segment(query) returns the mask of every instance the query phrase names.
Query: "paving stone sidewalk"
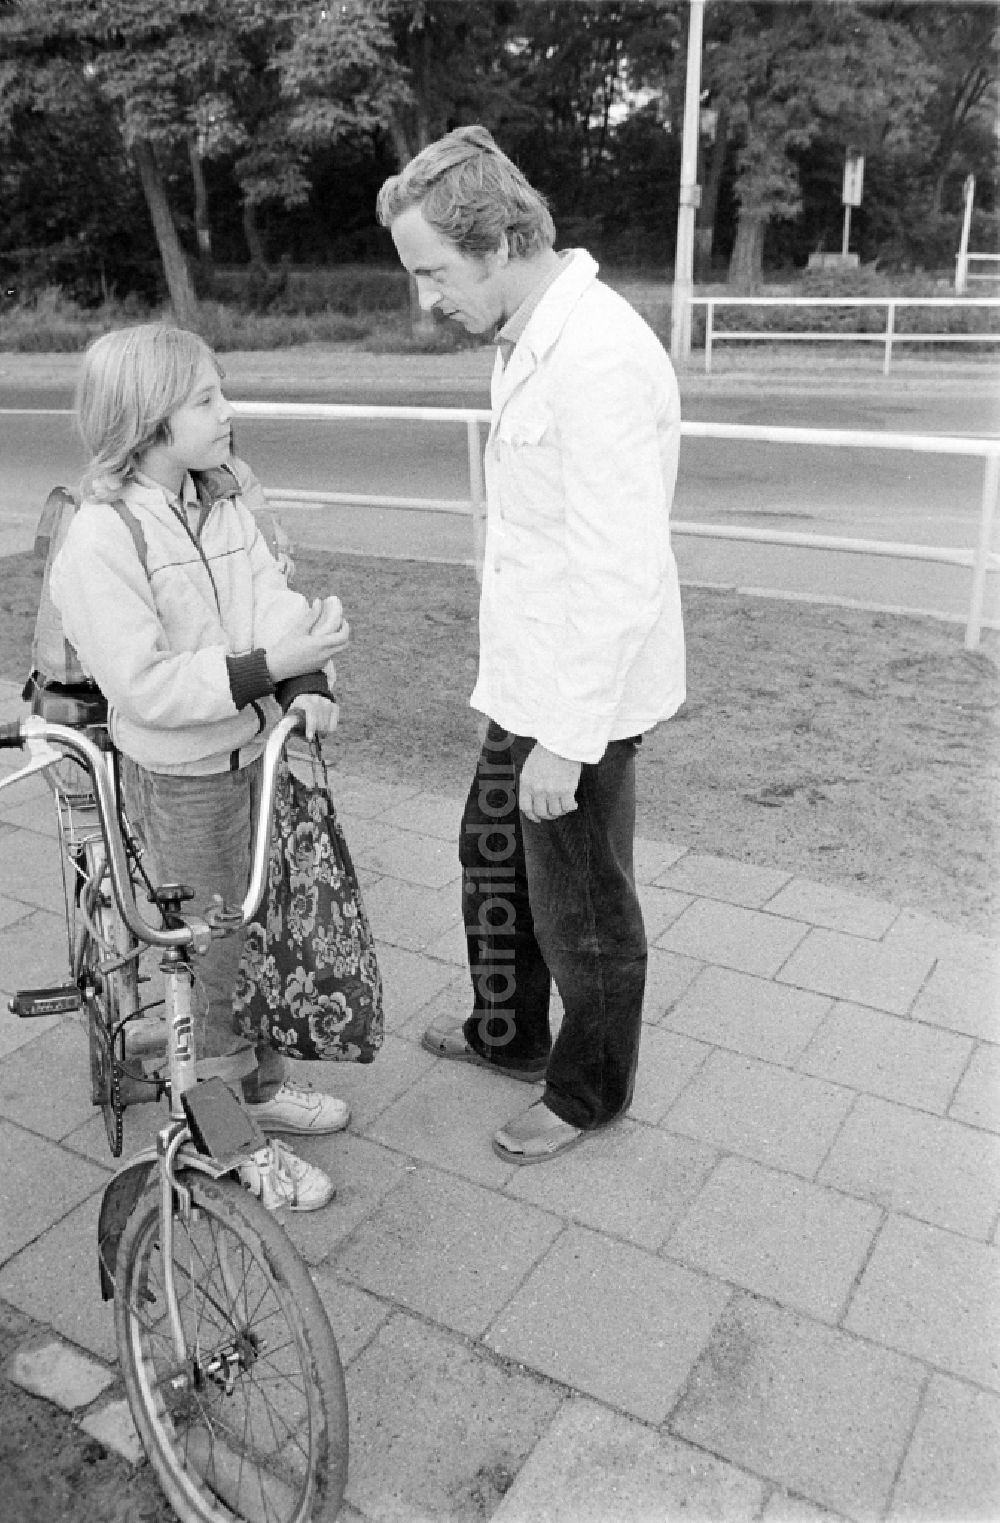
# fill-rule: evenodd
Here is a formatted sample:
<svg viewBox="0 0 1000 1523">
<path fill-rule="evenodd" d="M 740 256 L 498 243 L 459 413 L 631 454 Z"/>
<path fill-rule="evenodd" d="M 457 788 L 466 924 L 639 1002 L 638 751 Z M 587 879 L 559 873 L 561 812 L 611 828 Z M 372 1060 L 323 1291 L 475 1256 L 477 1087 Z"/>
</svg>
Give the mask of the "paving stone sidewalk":
<svg viewBox="0 0 1000 1523">
<path fill-rule="evenodd" d="M 663 1523 L 676 1519 L 818 1523 L 825 1519 L 920 1519 L 954 1523 L 1000 1518 L 1000 1034 L 996 949 L 946 923 L 771 869 L 692 853 L 668 841 L 640 839 L 637 866 L 652 953 L 637 1094 L 630 1115 L 550 1165 L 518 1171 L 492 1154 L 490 1133 L 525 1103 L 523 1084 L 432 1058 L 418 1042 L 430 1018 L 468 1006 L 454 843 L 461 800 L 334 773 L 334 785 L 381 948 L 388 1037 L 374 1066 L 321 1068 L 317 1083 L 351 1100 L 350 1132 L 300 1145 L 337 1179 L 338 1200 L 323 1212 L 286 1221 L 326 1302 L 346 1366 L 353 1448 L 344 1523 Z M 62 981 L 65 938 L 51 802 L 37 778 L 0 796 L 0 1297 L 47 1329 L 7 1365 L 11 1378 L 72 1410 L 89 1433 L 135 1460 L 137 1446 L 117 1379 L 111 1311 L 98 1297 L 95 1240 L 99 1199 L 112 1171 L 101 1119 L 90 1107 L 85 1032 L 76 1017 L 19 1023 L 5 1012 L 12 989 Z M 151 1141 L 163 1110 L 147 1105 L 126 1112 L 126 1154 Z M 0 683 L 0 721 L 22 711 L 14 685 Z"/>
</svg>

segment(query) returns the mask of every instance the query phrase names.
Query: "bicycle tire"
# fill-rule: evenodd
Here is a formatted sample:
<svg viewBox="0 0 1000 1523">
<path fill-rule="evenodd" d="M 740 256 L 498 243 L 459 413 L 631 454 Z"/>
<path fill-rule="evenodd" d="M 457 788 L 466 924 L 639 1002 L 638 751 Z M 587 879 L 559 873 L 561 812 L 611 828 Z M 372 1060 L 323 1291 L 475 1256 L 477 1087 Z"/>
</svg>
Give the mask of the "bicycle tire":
<svg viewBox="0 0 1000 1523">
<path fill-rule="evenodd" d="M 136 1427 L 165 1495 L 183 1523 L 308 1523 L 334 1523 L 346 1487 L 348 1451 L 347 1398 L 336 1340 L 306 1266 L 277 1221 L 232 1178 L 216 1180 L 188 1170 L 181 1177 L 193 1200 L 187 1224 L 174 1198 L 173 1280 L 188 1353 L 180 1365 L 172 1338 L 164 1280 L 159 1185 L 141 1198 L 127 1223 L 117 1252 L 114 1307 L 117 1344 L 126 1392 Z"/>
</svg>

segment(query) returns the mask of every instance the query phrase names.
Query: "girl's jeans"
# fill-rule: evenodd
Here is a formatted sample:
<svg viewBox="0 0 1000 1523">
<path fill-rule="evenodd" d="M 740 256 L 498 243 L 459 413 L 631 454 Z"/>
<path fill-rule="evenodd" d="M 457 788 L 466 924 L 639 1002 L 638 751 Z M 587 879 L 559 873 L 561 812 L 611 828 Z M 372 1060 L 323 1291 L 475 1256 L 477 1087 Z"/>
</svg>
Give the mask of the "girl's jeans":
<svg viewBox="0 0 1000 1523">
<path fill-rule="evenodd" d="M 217 894 L 232 906 L 241 903 L 248 886 L 255 812 L 259 798 L 262 767 L 261 758 L 242 769 L 203 776 L 171 775 L 150 772 L 126 756 L 122 758 L 122 790 L 127 817 L 146 850 L 144 864 L 154 886 L 181 882 L 195 891 L 185 908 L 203 917 Z M 246 1053 L 250 1043 L 235 1032 L 232 1002 L 243 938 L 240 933 L 213 940 L 208 954 L 193 957 L 196 1001 L 196 1048 L 202 1077 L 210 1070 L 228 1079 L 226 1064 L 200 1062 Z M 283 1080 L 284 1059 L 267 1043 L 256 1048 L 257 1070 L 242 1080 L 243 1098 L 253 1104 L 271 1097 Z"/>
<path fill-rule="evenodd" d="M 638 1057 L 647 957 L 643 920 L 634 882 L 635 758 L 639 738 L 610 742 L 600 762 L 582 766 L 576 810 L 553 821 L 534 823 L 522 816 L 517 803 L 520 772 L 535 740 L 513 735 L 490 722 L 463 815 L 459 856 L 463 867 L 463 905 L 475 1010 L 463 1025 L 468 1044 L 482 1057 L 511 1068 L 536 1066 L 548 1057 L 544 1102 L 561 1120 L 591 1130 L 625 1111 L 631 1102 Z M 549 1026 L 550 975 L 563 999 L 564 1019 L 553 1046 Z"/>
</svg>

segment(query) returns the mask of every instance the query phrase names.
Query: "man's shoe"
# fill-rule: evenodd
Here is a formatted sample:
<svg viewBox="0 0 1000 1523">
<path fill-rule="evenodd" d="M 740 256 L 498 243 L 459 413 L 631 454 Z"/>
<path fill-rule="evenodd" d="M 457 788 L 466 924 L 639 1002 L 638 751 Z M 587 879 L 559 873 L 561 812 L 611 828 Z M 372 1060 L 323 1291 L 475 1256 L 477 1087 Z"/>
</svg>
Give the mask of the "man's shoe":
<svg viewBox="0 0 1000 1523">
<path fill-rule="evenodd" d="M 575 1145 L 586 1135 L 584 1131 L 562 1120 L 540 1100 L 493 1135 L 493 1151 L 506 1162 L 521 1165 L 544 1162 L 559 1155 Z"/>
<path fill-rule="evenodd" d="M 346 1128 L 350 1119 L 350 1110 L 346 1102 L 297 1081 L 285 1080 L 270 1099 L 257 1104 L 245 1102 L 245 1109 L 265 1134 L 280 1133 L 317 1136 L 336 1132 Z"/>
<path fill-rule="evenodd" d="M 544 1080 L 548 1064 L 547 1059 L 528 1066 L 518 1067 L 487 1060 L 470 1047 L 466 1039 L 462 1022 L 447 1021 L 433 1024 L 425 1031 L 421 1039 L 422 1046 L 436 1056 L 481 1067 L 527 1083 L 536 1083 Z"/>
<path fill-rule="evenodd" d="M 273 1212 L 284 1207 L 303 1212 L 317 1210 L 329 1203 L 335 1195 L 335 1186 L 322 1170 L 297 1156 L 288 1145 L 275 1141 L 257 1150 L 239 1170 L 240 1182 L 255 1196 L 260 1199 L 266 1209 Z"/>
</svg>

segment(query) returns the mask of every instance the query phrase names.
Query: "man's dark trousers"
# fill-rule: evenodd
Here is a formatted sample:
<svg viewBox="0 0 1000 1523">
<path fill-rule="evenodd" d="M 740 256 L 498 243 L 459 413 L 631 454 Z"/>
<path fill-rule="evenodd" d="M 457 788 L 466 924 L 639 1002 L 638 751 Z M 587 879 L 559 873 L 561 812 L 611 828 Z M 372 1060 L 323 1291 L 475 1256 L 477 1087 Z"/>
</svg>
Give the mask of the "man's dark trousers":
<svg viewBox="0 0 1000 1523">
<path fill-rule="evenodd" d="M 631 1101 L 637 1064 L 647 960 L 645 932 L 634 880 L 635 756 L 640 737 L 610 742 L 600 762 L 582 765 L 576 810 L 550 822 L 532 823 L 520 813 L 517 802 L 520 773 L 535 740 L 511 734 L 490 721 L 463 815 L 460 844 L 464 915 L 475 1010 L 463 1025 L 468 1044 L 482 1057 L 510 1068 L 536 1068 L 548 1058 L 544 1103 L 564 1121 L 587 1130 L 600 1126 L 625 1110 Z M 550 977 L 564 1002 L 564 1018 L 555 1043 L 551 1043 L 549 1016 Z"/>
</svg>

